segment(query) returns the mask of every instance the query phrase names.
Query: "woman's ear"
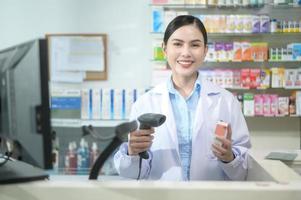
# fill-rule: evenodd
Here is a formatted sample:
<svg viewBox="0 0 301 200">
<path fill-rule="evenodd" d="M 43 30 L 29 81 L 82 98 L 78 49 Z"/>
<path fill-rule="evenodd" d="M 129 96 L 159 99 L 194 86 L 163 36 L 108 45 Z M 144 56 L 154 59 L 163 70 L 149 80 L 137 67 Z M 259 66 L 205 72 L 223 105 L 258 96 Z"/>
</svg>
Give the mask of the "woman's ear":
<svg viewBox="0 0 301 200">
<path fill-rule="evenodd" d="M 162 49 L 164 54 L 165 59 L 166 57 L 166 46 L 163 41 L 162 45 Z"/>
<path fill-rule="evenodd" d="M 208 50 L 208 45 L 206 45 L 204 49 L 204 59 L 206 57 Z"/>
<path fill-rule="evenodd" d="M 208 51 L 208 45 L 205 46 L 205 50 L 204 54 L 206 55 Z"/>
</svg>

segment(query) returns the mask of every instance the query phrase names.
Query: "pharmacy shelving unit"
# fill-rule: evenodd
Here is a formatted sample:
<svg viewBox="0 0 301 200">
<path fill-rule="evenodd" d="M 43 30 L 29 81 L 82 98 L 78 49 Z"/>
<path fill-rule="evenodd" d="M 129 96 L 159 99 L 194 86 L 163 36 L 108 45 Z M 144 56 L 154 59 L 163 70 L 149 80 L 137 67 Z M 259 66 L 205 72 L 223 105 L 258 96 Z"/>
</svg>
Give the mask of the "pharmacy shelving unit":
<svg viewBox="0 0 301 200">
<path fill-rule="evenodd" d="M 271 2 L 267 2 L 263 5 L 258 7 L 228 6 L 214 6 L 198 5 L 176 4 L 150 4 L 150 10 L 156 9 L 160 9 L 164 12 L 166 11 L 187 12 L 192 15 L 269 15 L 270 19 L 285 20 L 294 20 L 299 22 L 301 19 L 301 7 L 293 5 L 275 5 Z M 285 47 L 287 44 L 296 42 L 301 43 L 301 32 L 277 33 L 208 33 L 208 42 L 231 41 L 265 42 L 268 42 L 268 48 Z M 210 68 L 253 68 L 251 67 L 262 68 L 264 67 L 269 68 L 275 67 L 296 68 L 301 68 L 301 61 L 267 61 L 242 62 L 205 62 L 203 67 Z M 301 121 L 300 117 L 284 116 L 286 117 L 260 117 L 256 116 L 254 117 L 246 117 L 247 120 L 264 121 L 276 120 L 280 121 L 282 120 L 286 121 L 285 123 L 293 121 L 299 123 L 300 141 L 299 145 L 301 149 Z M 229 89 L 230 91 L 246 93 L 244 92 L 260 93 L 273 93 L 288 96 L 292 91 L 292 89 L 278 88 L 269 88 L 264 90 L 248 89 Z M 153 42 L 154 41 L 163 41 L 163 33 L 159 32 L 151 32 Z M 165 61 L 152 60 L 153 65 L 155 66 L 159 64 L 164 65 Z"/>
</svg>

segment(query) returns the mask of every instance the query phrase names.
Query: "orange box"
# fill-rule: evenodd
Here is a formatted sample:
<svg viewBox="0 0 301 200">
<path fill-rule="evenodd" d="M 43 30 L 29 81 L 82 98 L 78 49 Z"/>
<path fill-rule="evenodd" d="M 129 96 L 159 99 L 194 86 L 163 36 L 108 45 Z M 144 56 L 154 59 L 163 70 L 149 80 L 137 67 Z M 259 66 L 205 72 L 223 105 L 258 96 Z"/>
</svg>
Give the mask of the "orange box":
<svg viewBox="0 0 301 200">
<path fill-rule="evenodd" d="M 241 42 L 242 52 L 242 61 L 252 61 L 252 44 L 248 42 Z"/>
<path fill-rule="evenodd" d="M 227 137 L 228 129 L 228 123 L 221 121 L 219 121 L 216 123 L 215 136 L 221 138 L 225 138 Z M 216 139 L 215 138 L 215 143 L 221 146 L 222 145 L 221 142 Z"/>
<path fill-rule="evenodd" d="M 233 50 L 234 54 L 233 59 L 234 62 L 241 62 L 242 60 L 242 50 L 241 43 L 239 42 L 233 42 Z"/>
</svg>

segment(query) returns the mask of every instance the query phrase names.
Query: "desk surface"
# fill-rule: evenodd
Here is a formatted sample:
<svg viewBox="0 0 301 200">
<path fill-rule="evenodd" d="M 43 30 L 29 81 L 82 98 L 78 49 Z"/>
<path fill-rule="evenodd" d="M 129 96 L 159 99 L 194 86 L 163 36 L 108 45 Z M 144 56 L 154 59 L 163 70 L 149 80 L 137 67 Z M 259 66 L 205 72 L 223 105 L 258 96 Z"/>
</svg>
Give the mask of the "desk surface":
<svg viewBox="0 0 301 200">
<path fill-rule="evenodd" d="M 230 200 L 237 199 L 252 200 L 257 199 L 274 200 L 301 199 L 301 180 L 300 176 L 287 166 L 280 161 L 268 160 L 262 160 L 263 153 L 253 152 L 249 155 L 258 163 L 258 166 L 255 165 L 249 170 L 258 175 L 255 171 L 262 170 L 267 172 L 273 177 L 275 181 L 248 181 L 242 182 L 230 181 L 226 182 L 222 181 L 205 181 L 175 182 L 126 180 L 119 177 L 106 176 L 102 177 L 97 181 L 88 181 L 88 176 L 50 176 L 50 180 L 34 182 L 23 184 L 0 185 L 0 200 L 14 200 L 18 199 L 27 200 L 37 199 L 46 200 L 62 199 L 65 198 L 75 200 L 105 199 L 116 200 L 120 199 L 125 200 L 144 199 L 148 200 L 159 199 L 174 200 L 183 199 L 188 200 L 193 199 Z"/>
<path fill-rule="evenodd" d="M 250 155 L 254 160 L 257 163 L 267 172 L 273 177 L 275 181 L 280 182 L 300 181 L 301 183 L 301 176 L 295 171 L 290 167 L 295 164 L 298 165 L 298 163 L 301 163 L 301 151 L 299 150 L 251 150 Z M 294 161 L 289 163 L 285 163 L 281 161 L 277 160 L 269 160 L 265 159 L 265 156 L 269 154 L 271 152 L 282 152 L 293 153 L 297 153 L 298 155 Z"/>
<path fill-rule="evenodd" d="M 26 200 L 39 199 L 44 200 L 65 199 L 65 198 L 74 200 L 107 199 L 129 200 L 138 199 L 143 199 L 150 200 L 159 199 L 176 200 L 181 199 L 190 200 L 199 198 L 217 200 L 221 199 L 226 200 L 240 199 L 249 200 L 259 199 L 272 200 L 288 199 L 293 200 L 301 199 L 301 182 L 293 182 L 282 184 L 271 182 L 204 182 L 200 181 L 196 182 L 176 182 L 142 181 L 45 181 L 43 182 L 36 182 L 24 184 L 5 185 L 0 187 L 0 200 L 14 200 L 19 199 Z"/>
</svg>

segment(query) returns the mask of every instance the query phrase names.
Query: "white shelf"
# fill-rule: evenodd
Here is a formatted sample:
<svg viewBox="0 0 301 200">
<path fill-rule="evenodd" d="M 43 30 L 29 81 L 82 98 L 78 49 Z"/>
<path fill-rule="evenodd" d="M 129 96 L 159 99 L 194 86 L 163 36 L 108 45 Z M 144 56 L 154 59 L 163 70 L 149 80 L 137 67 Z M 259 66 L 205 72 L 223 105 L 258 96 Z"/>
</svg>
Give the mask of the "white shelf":
<svg viewBox="0 0 301 200">
<path fill-rule="evenodd" d="M 76 128 L 84 126 L 92 125 L 94 127 L 112 127 L 116 126 L 121 123 L 129 121 L 127 120 L 90 120 L 72 119 L 51 119 L 51 125 L 54 127 L 71 127 Z"/>
<path fill-rule="evenodd" d="M 114 127 L 121 123 L 128 121 L 126 120 L 88 120 L 70 119 L 52 119 L 51 122 L 53 127 L 75 128 L 79 128 L 85 125 L 87 125 L 85 126 L 91 125 L 94 127 Z M 301 116 L 244 116 L 247 118 L 270 118 L 268 119 L 275 118 L 288 118 L 286 117 L 293 118 L 298 118 Z"/>
<path fill-rule="evenodd" d="M 249 5 L 248 6 L 238 5 L 217 5 L 199 4 L 181 4 L 163 3 L 158 3 L 156 4 L 150 4 L 150 6 L 155 7 L 160 7 L 172 9 L 182 8 L 187 9 L 214 9 L 218 10 L 223 9 L 249 9 L 259 9 L 263 8 L 265 4 L 253 6 Z"/>
<path fill-rule="evenodd" d="M 246 5 L 248 6 L 240 5 L 218 5 L 198 4 L 179 4 L 163 3 L 161 3 L 156 4 L 150 4 L 150 6 L 155 7 L 161 7 L 171 9 L 183 8 L 186 9 L 204 9 L 221 10 L 225 9 L 236 10 L 240 9 L 251 10 L 251 9 L 256 10 L 262 9 L 265 7 L 269 7 L 273 9 L 300 9 L 301 7 L 300 5 L 289 5 L 291 4 L 283 5 L 279 5 L 271 3 L 258 5 Z"/>
<path fill-rule="evenodd" d="M 279 37 L 285 36 L 288 37 L 299 37 L 301 36 L 301 32 L 275 32 L 255 33 L 242 33 L 244 32 L 238 33 L 233 32 L 229 33 L 217 33 L 207 32 L 207 34 L 209 38 L 214 37 L 254 37 L 258 36 L 265 37 L 274 37 L 272 36 Z M 156 36 L 158 40 L 159 39 L 163 38 L 164 34 L 163 32 L 150 32 L 155 38 Z"/>
<path fill-rule="evenodd" d="M 210 63 L 217 64 L 231 63 L 232 64 L 239 64 L 243 63 L 241 64 L 258 63 L 289 63 L 300 64 L 301 62 L 301 60 L 261 60 L 263 61 L 259 60 L 256 60 L 252 61 L 205 61 L 204 64 Z M 158 60 L 153 59 L 150 61 L 154 62 L 161 63 L 166 63 L 166 60 Z"/>
</svg>

